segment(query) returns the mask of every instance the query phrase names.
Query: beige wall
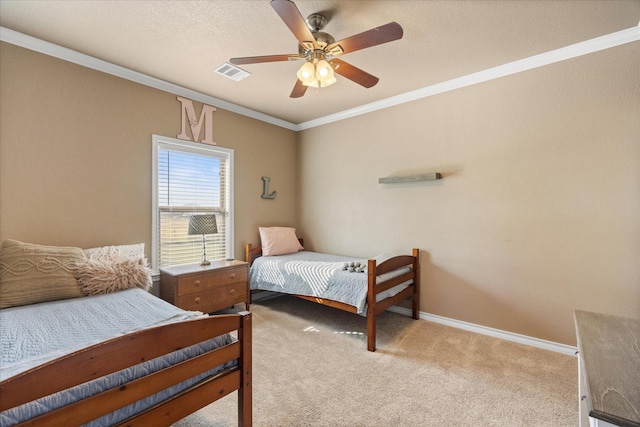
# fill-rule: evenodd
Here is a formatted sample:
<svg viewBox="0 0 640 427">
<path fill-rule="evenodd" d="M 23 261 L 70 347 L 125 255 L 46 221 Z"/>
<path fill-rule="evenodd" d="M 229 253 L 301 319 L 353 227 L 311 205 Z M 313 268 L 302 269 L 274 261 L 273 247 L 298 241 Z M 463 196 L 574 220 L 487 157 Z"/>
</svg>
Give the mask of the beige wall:
<svg viewBox="0 0 640 427">
<path fill-rule="evenodd" d="M 318 250 L 368 257 L 387 251 L 409 252 L 412 247 L 421 248 L 423 261 L 421 311 L 561 343 L 575 344 L 572 310 L 581 309 L 640 318 L 640 59 L 638 42 L 305 131 L 300 134 L 301 218 L 307 244 Z M 378 177 L 441 171 L 444 180 L 420 184 L 379 185 Z"/>
<path fill-rule="evenodd" d="M 35 243 L 87 247 L 102 245 L 145 242 L 149 257 L 151 244 L 151 166 L 152 134 L 174 137 L 180 132 L 181 120 L 180 104 L 174 95 L 5 43 L 0 43 L 0 240 L 11 238 Z M 296 185 L 297 170 L 293 167 L 297 155 L 296 134 L 291 131 L 219 109 L 214 114 L 214 139 L 220 146 L 235 149 L 235 257 L 242 260 L 244 243 L 258 241 L 257 226 L 265 225 L 297 224 Z M 278 191 L 276 200 L 262 200 L 262 175 L 271 177 L 271 189 Z M 196 111 L 200 111 L 201 104 L 195 103 Z"/>
<path fill-rule="evenodd" d="M 562 343 L 575 344 L 572 315 L 575 308 L 640 318 L 640 59 L 636 43 L 297 133 L 218 109 L 214 116 L 214 138 L 219 145 L 235 149 L 235 256 L 241 259 L 244 242 L 258 243 L 258 225 L 292 225 L 299 228 L 308 248 L 365 257 L 389 251 L 407 253 L 413 246 L 422 249 L 423 271 L 422 311 Z M 0 240 L 11 238 L 45 244 L 87 246 L 146 242 L 148 256 L 151 240 L 151 134 L 175 137 L 180 132 L 180 109 L 177 96 L 0 42 Z M 441 171 L 444 180 L 410 185 L 379 185 L 378 177 Z M 262 200 L 262 176 L 272 177 L 270 190 L 279 192 L 275 200 Z"/>
</svg>

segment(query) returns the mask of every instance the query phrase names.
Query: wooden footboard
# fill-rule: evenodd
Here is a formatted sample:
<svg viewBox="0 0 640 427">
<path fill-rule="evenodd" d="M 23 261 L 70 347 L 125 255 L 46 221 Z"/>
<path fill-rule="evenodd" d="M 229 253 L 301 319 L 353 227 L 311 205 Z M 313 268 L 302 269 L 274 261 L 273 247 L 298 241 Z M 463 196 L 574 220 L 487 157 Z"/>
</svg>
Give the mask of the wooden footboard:
<svg viewBox="0 0 640 427">
<path fill-rule="evenodd" d="M 368 276 L 367 281 L 368 286 L 367 299 L 367 347 L 369 351 L 376 351 L 376 324 L 377 316 L 392 306 L 410 298 L 412 302 L 412 319 L 419 319 L 420 283 L 420 249 L 414 248 L 411 255 L 403 255 L 390 258 L 379 264 L 374 259 L 368 260 L 367 265 Z M 309 296 L 293 295 L 300 298 L 353 313 L 358 313 L 356 307 L 337 301 Z M 249 242 L 245 247 L 245 260 L 251 265 L 255 259 L 262 255 L 261 247 L 254 247 Z M 410 285 L 394 296 L 377 301 L 377 295 L 395 286 L 410 281 Z M 409 271 L 384 281 L 378 281 L 381 275 L 409 267 Z"/>
<path fill-rule="evenodd" d="M 91 346 L 37 367 L 0 382 L 0 412 L 56 392 L 81 384 L 143 362 L 227 333 L 237 331 L 238 341 L 216 349 L 132 381 L 119 388 L 111 389 L 43 415 L 19 425 L 55 426 L 76 426 L 102 416 L 230 361 L 236 360 L 238 365 L 201 381 L 179 394 L 119 424 L 125 426 L 167 426 L 238 389 L 238 426 L 250 427 L 252 423 L 252 382 L 251 315 L 248 311 L 237 314 L 214 316 L 165 325 L 132 333 Z"/>
<path fill-rule="evenodd" d="M 411 256 L 406 255 L 393 257 L 377 265 L 375 260 L 368 260 L 367 324 L 368 350 L 375 351 L 376 347 L 376 316 L 382 312 L 408 298 L 412 298 L 412 319 L 419 319 L 419 302 L 420 298 L 419 293 L 420 274 L 419 249 L 414 248 Z M 380 301 L 377 301 L 378 294 L 407 281 L 413 282 L 408 287 L 395 295 Z M 377 280 L 382 275 L 407 266 L 410 267 L 409 271 L 384 281 Z"/>
</svg>

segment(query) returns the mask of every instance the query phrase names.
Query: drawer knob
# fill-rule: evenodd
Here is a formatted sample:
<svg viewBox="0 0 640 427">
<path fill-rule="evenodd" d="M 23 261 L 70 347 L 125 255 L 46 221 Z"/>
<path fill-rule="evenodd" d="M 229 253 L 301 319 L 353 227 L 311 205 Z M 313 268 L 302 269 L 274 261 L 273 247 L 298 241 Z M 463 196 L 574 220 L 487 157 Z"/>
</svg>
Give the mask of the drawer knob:
<svg viewBox="0 0 640 427">
<path fill-rule="evenodd" d="M 235 279 L 236 275 L 237 274 L 231 274 L 230 277 L 231 279 Z"/>
<path fill-rule="evenodd" d="M 196 304 L 200 302 L 201 298 L 200 300 L 200 297 L 196 297 L 194 300 L 194 301 Z"/>
<path fill-rule="evenodd" d="M 195 286 L 199 286 L 201 282 L 199 281 L 201 280 L 195 280 L 194 283 Z"/>
<path fill-rule="evenodd" d="M 235 289 L 231 289 L 230 292 L 232 294 L 236 293 L 235 292 Z"/>
</svg>

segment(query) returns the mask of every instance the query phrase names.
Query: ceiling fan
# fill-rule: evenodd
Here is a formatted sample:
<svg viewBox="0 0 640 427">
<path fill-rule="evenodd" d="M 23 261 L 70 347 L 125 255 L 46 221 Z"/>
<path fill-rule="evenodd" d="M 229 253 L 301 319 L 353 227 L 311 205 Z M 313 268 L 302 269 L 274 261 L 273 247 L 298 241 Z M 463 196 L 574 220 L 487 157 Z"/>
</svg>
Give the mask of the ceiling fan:
<svg viewBox="0 0 640 427">
<path fill-rule="evenodd" d="M 336 82 L 334 72 L 366 88 L 375 86 L 380 79 L 335 57 L 402 38 L 403 30 L 399 24 L 392 22 L 355 35 L 336 42 L 332 36 L 321 31 L 328 22 L 327 18 L 320 14 L 312 14 L 305 20 L 294 3 L 289 0 L 271 0 L 270 4 L 299 42 L 298 54 L 289 54 L 231 58 L 230 62 L 236 65 L 271 62 L 301 60 L 306 60 L 297 73 L 298 79 L 289 97 L 294 98 L 303 97 L 308 87 L 326 87 Z"/>
</svg>

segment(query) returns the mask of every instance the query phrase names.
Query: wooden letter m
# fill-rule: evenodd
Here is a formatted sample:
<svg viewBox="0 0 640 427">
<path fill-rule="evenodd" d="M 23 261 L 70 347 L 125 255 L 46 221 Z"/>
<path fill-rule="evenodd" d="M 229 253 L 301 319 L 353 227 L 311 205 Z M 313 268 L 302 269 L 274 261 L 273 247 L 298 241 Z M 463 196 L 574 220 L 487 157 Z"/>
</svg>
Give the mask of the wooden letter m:
<svg viewBox="0 0 640 427">
<path fill-rule="evenodd" d="M 198 142 L 202 126 L 204 125 L 204 136 L 201 142 L 206 144 L 215 145 L 217 144 L 213 141 L 213 113 L 216 109 L 214 107 L 207 105 L 203 105 L 199 120 L 196 120 L 196 115 L 192 101 L 181 97 L 176 97 L 181 104 L 181 133 L 177 137 L 179 139 Z M 193 138 L 193 140 L 188 136 L 186 130 L 187 126 L 186 125 L 188 121 Z"/>
</svg>

